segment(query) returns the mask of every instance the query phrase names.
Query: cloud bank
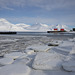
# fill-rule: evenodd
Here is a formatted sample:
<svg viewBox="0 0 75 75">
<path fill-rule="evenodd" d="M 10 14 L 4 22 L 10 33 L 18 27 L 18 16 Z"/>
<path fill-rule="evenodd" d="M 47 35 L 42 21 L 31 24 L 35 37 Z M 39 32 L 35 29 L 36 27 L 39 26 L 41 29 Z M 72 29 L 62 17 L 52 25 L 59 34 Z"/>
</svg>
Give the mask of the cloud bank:
<svg viewBox="0 0 75 75">
<path fill-rule="evenodd" d="M 24 8 L 28 6 L 29 7 L 37 7 L 42 9 L 51 10 L 61 8 L 74 9 L 75 5 L 75 0 L 0 0 L 0 9 L 6 9 L 13 10 L 14 8 L 12 7 L 19 7 Z"/>
</svg>

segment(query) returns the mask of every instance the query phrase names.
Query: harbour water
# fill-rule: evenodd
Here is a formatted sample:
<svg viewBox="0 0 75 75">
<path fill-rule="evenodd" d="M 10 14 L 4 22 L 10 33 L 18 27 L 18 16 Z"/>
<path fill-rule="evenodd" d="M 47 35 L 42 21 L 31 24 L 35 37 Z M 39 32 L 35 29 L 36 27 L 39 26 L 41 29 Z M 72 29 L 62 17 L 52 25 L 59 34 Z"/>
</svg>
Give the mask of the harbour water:
<svg viewBox="0 0 75 75">
<path fill-rule="evenodd" d="M 64 33 L 66 32 L 60 33 L 53 33 L 41 32 L 17 32 L 17 35 L 26 36 L 41 36 L 54 37 L 71 37 L 71 38 L 75 37 L 75 33 Z"/>
<path fill-rule="evenodd" d="M 0 36 L 41 36 L 54 37 L 65 37 L 74 38 L 75 37 L 75 33 L 70 33 L 66 32 L 60 33 L 62 32 L 58 33 L 53 33 L 41 32 L 17 32 L 17 34 L 0 34 Z"/>
</svg>

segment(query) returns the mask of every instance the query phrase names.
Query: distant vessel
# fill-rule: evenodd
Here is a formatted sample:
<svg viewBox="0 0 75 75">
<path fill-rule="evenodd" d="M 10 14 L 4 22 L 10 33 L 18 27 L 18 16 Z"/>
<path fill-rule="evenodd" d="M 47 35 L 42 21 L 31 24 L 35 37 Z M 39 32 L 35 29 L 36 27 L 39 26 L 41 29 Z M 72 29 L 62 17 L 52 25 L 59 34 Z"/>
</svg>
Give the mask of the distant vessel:
<svg viewBox="0 0 75 75">
<path fill-rule="evenodd" d="M 54 33 L 63 32 L 67 32 L 65 31 L 47 31 L 47 33 Z"/>
<path fill-rule="evenodd" d="M 57 28 L 54 28 L 54 31 L 47 31 L 47 33 L 53 33 L 62 32 L 66 32 L 62 27 L 62 30 L 61 28 L 59 32 Z"/>
<path fill-rule="evenodd" d="M 0 34 L 17 34 L 17 32 L 0 32 Z"/>
</svg>

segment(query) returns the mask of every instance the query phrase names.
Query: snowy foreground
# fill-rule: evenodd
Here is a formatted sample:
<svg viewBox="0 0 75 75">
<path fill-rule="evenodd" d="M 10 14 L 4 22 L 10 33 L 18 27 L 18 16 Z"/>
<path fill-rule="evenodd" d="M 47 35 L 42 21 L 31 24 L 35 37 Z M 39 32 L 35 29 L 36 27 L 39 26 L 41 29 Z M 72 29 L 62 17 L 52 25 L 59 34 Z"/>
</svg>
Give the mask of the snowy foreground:
<svg viewBox="0 0 75 75">
<path fill-rule="evenodd" d="M 63 37 L 65 38 L 61 37 L 63 38 L 58 37 L 54 38 L 56 37 L 36 36 L 8 36 L 0 35 L 0 75 L 75 75 L 75 38 Z"/>
</svg>

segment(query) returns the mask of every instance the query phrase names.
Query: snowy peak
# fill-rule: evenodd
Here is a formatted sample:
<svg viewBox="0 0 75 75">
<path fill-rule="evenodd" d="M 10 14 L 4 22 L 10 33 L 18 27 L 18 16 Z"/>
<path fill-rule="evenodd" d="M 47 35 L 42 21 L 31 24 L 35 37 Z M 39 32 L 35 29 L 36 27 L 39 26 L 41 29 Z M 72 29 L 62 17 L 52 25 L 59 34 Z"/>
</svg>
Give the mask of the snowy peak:
<svg viewBox="0 0 75 75">
<path fill-rule="evenodd" d="M 23 24 L 25 23 L 20 23 L 15 25 L 19 27 L 26 28 L 30 26 L 31 25 Z"/>
<path fill-rule="evenodd" d="M 0 22 L 7 22 L 7 20 L 2 18 L 1 17 Z"/>
<path fill-rule="evenodd" d="M 40 23 L 37 23 L 32 25 L 27 29 L 31 30 L 38 31 L 45 31 L 49 30 L 49 29 L 48 25 Z"/>
<path fill-rule="evenodd" d="M 0 31 L 32 31 L 43 32 L 41 31 L 46 32 L 50 30 L 54 30 L 54 28 L 58 28 L 59 31 L 62 27 L 63 28 L 67 31 L 71 30 L 70 29 L 67 25 L 58 25 L 60 24 L 54 25 L 48 25 L 40 23 L 36 23 L 32 25 L 28 25 L 23 23 L 15 24 L 13 24 L 9 22 L 5 19 L 1 18 L 0 21 Z"/>
<path fill-rule="evenodd" d="M 48 25 L 40 23 L 36 23 L 35 25 L 46 27 L 48 27 Z"/>
<path fill-rule="evenodd" d="M 12 24 L 5 19 L 1 18 L 0 21 L 0 31 L 10 31 L 13 24 Z"/>
<path fill-rule="evenodd" d="M 5 19 L 1 18 L 0 21 L 0 31 L 23 31 L 24 29 L 22 27 L 18 27 L 15 25 L 9 22 Z"/>
<path fill-rule="evenodd" d="M 12 23 L 9 22 L 5 19 L 1 18 L 0 21 L 0 25 L 8 25 Z"/>
</svg>

